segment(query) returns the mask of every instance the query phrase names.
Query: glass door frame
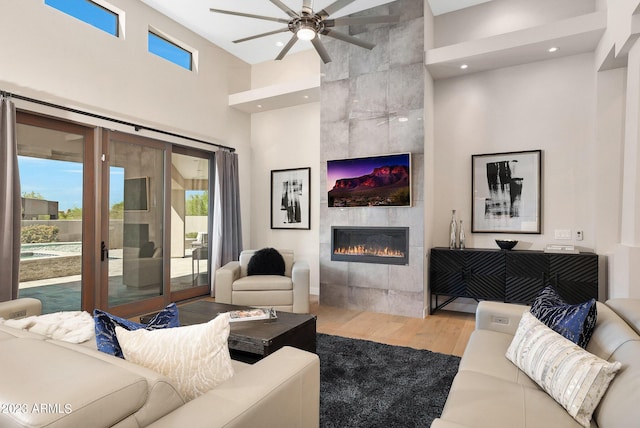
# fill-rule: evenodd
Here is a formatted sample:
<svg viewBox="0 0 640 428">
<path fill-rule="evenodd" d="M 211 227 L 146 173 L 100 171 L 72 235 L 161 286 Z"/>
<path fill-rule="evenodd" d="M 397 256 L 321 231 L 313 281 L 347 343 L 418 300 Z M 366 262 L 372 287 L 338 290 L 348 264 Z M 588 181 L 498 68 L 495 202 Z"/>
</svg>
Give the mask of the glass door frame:
<svg viewBox="0 0 640 428">
<path fill-rule="evenodd" d="M 81 277 L 81 310 L 90 311 L 95 307 L 98 284 L 95 280 L 96 278 L 97 264 L 94 252 L 89 249 L 96 249 L 96 224 L 93 220 L 97 217 L 94 193 L 96 176 L 95 171 L 96 147 L 95 142 L 96 128 L 81 124 L 17 109 L 16 114 L 16 123 L 62 132 L 82 135 L 84 139 L 83 154 L 82 236 Z"/>
<path fill-rule="evenodd" d="M 159 310 L 171 302 L 169 263 L 170 252 L 166 250 L 170 245 L 170 205 L 166 202 L 170 200 L 171 179 L 170 168 L 170 158 L 172 150 L 171 143 L 117 131 L 103 129 L 100 144 L 100 151 L 102 157 L 99 188 L 101 193 L 98 199 L 100 204 L 100 217 L 96 217 L 96 223 L 100 225 L 98 232 L 99 238 L 96 247 L 96 263 L 100 264 L 98 285 L 100 284 L 96 307 L 122 317 L 128 317 Z M 146 146 L 156 149 L 163 150 L 164 175 L 163 180 L 163 192 L 164 198 L 162 228 L 163 232 L 162 243 L 162 266 L 163 290 L 162 295 L 116 306 L 109 306 L 109 280 L 108 257 L 102 258 L 104 254 L 101 247 L 102 241 L 106 244 L 108 252 L 109 234 L 109 177 L 110 173 L 109 152 L 110 142 L 113 137 L 119 142 Z"/>
<path fill-rule="evenodd" d="M 215 160 L 215 152 L 208 152 L 201 150 L 180 146 L 172 146 L 172 153 L 175 153 L 205 159 L 209 161 L 208 176 L 208 201 L 209 199 L 207 228 L 208 236 L 211 237 L 211 221 L 213 213 L 212 207 L 213 199 L 212 186 L 214 174 Z M 207 259 L 208 284 L 189 288 L 188 289 L 171 292 L 171 301 L 179 301 L 204 296 L 210 295 L 211 291 L 211 275 L 214 274 L 211 270 L 211 249 L 212 241 L 208 238 L 207 247 L 208 245 Z M 169 206 L 171 206 L 171 200 L 169 199 Z"/>
</svg>

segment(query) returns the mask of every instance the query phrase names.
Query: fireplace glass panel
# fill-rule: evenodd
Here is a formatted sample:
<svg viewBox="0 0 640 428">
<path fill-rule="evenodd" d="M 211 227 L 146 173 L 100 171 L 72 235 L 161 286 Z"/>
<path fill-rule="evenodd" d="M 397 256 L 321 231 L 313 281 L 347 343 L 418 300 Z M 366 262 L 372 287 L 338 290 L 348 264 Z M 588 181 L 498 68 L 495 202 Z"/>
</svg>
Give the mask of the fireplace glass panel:
<svg viewBox="0 0 640 428">
<path fill-rule="evenodd" d="M 408 265 L 409 245 L 409 228 L 403 227 L 332 227 L 332 251 L 331 260 L 369 263 Z"/>
</svg>

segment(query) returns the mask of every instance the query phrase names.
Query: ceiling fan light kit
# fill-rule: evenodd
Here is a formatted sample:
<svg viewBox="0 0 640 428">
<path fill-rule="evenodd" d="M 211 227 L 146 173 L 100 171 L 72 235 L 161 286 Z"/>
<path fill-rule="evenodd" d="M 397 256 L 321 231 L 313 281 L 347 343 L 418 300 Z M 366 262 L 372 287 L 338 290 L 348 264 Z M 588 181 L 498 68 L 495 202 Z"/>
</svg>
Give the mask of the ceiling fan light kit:
<svg viewBox="0 0 640 428">
<path fill-rule="evenodd" d="M 303 0 L 302 12 L 297 13 L 279 0 L 268 0 L 288 15 L 290 19 L 278 18 L 210 8 L 211 12 L 271 21 L 287 24 L 287 27 L 233 41 L 235 44 L 271 35 L 289 31 L 293 34 L 290 40 L 283 48 L 275 60 L 281 60 L 299 39 L 310 41 L 324 63 L 329 63 L 331 59 L 318 35 L 322 35 L 346 42 L 371 50 L 376 45 L 343 33 L 335 31 L 332 27 L 346 25 L 364 25 L 374 23 L 394 23 L 399 21 L 399 16 L 346 17 L 333 19 L 328 19 L 330 15 L 342 9 L 356 0 L 337 0 L 322 10 L 314 13 L 312 6 L 312 0 Z"/>
</svg>

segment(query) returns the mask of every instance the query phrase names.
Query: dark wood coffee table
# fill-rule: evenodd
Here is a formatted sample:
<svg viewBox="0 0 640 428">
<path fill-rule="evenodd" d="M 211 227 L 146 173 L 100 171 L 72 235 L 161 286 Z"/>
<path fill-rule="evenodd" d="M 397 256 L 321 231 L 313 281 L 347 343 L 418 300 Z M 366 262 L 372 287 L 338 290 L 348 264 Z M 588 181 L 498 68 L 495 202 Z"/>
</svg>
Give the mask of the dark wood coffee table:
<svg viewBox="0 0 640 428">
<path fill-rule="evenodd" d="M 234 322 L 230 324 L 229 348 L 233 359 L 252 363 L 268 355 L 285 346 L 290 346 L 316 353 L 316 316 L 309 314 L 299 314 L 277 311 L 277 319 Z M 247 308 L 246 306 L 239 306 L 206 301 L 199 301 L 179 306 L 179 318 L 182 326 L 190 325 L 208 322 L 220 313 Z"/>
</svg>

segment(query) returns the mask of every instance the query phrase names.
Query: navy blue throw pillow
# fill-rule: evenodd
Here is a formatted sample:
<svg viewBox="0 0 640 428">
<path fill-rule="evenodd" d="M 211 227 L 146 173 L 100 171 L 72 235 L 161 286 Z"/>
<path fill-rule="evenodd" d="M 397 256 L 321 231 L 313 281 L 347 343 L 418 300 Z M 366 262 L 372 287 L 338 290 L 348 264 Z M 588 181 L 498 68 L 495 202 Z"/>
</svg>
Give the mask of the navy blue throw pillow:
<svg viewBox="0 0 640 428">
<path fill-rule="evenodd" d="M 597 317 L 596 300 L 592 299 L 586 302 L 578 304 L 569 304 L 565 302 L 552 286 L 548 286 L 541 291 L 533 302 L 530 312 L 538 319 L 550 328 L 581 347 L 586 348 L 595 327 Z"/>
<path fill-rule="evenodd" d="M 256 251 L 250 260 L 247 266 L 247 275 L 279 275 L 283 276 L 285 272 L 285 261 L 281 254 L 275 248 L 263 248 L 263 249 Z"/>
<path fill-rule="evenodd" d="M 101 351 L 124 359 L 123 353 L 116 336 L 114 327 L 119 326 L 130 331 L 143 328 L 147 330 L 153 330 L 157 329 L 179 327 L 180 325 L 178 314 L 178 309 L 175 303 L 172 303 L 154 316 L 146 325 L 134 322 L 128 320 L 97 309 L 94 310 L 94 316 L 96 339 L 97 348 Z"/>
</svg>

